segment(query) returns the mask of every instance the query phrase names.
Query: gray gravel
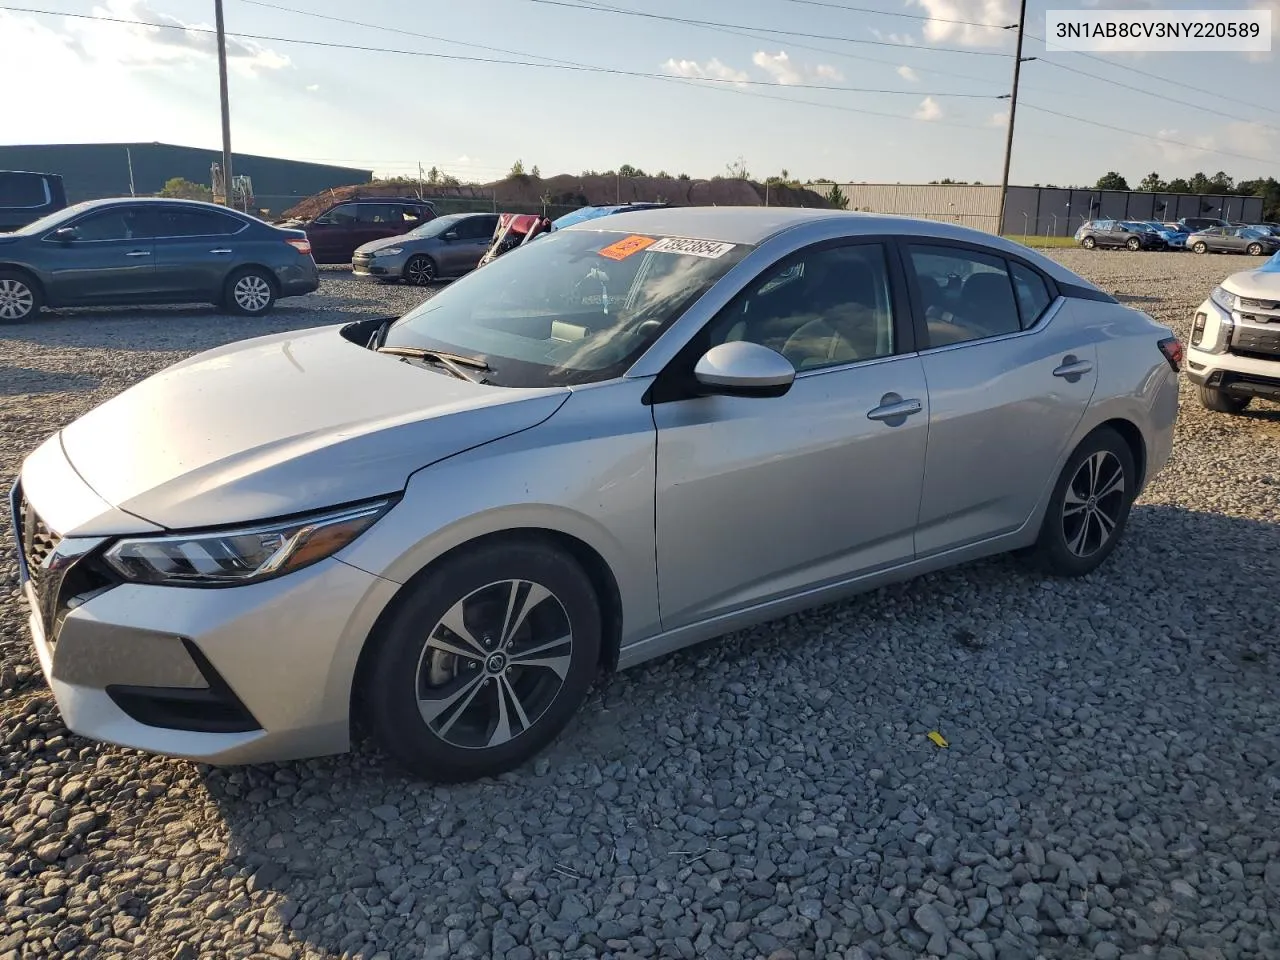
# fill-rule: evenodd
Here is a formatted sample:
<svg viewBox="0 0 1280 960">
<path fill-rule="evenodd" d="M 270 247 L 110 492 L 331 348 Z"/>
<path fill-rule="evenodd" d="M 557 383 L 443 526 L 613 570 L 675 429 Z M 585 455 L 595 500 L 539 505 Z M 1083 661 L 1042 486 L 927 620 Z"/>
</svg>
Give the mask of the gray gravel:
<svg viewBox="0 0 1280 960">
<path fill-rule="evenodd" d="M 611 679 L 546 756 L 498 780 L 447 789 L 409 782 L 368 747 L 346 757 L 258 768 L 218 769 L 87 743 L 64 730 L 25 640 L 10 538 L 0 548 L 0 957 L 259 958 L 794 958 L 1280 958 L 1280 613 L 1280 408 L 1267 404 L 1239 419 L 1204 413 L 1185 384 L 1176 457 L 1135 508 L 1126 541 L 1103 571 L 1079 582 L 1044 581 L 1005 558 L 935 575 L 709 643 Z M 204 309 L 85 312 L 0 331 L 0 474 L 51 431 L 134 381 L 195 350 L 248 335 L 403 309 L 424 291 L 361 286 L 328 270 L 320 294 L 284 303 L 268 321 L 231 320 Z M 1060 259 L 1180 331 L 1211 284 L 1248 264 L 1242 258 L 1066 251 Z M 935 729 L 950 741 L 943 749 L 926 738 Z"/>
</svg>

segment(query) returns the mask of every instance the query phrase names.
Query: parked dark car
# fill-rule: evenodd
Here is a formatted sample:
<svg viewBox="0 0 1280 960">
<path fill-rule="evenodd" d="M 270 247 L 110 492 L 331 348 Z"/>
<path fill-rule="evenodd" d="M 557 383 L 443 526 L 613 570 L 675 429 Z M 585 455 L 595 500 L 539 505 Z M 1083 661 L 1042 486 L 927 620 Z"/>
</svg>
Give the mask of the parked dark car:
<svg viewBox="0 0 1280 960">
<path fill-rule="evenodd" d="M 1094 220 L 1085 222 L 1075 233 L 1075 238 L 1085 249 L 1093 249 L 1097 247 L 1120 247 L 1135 251 L 1145 249 L 1163 249 L 1167 243 L 1151 228 L 1128 222 L 1113 220 Z"/>
<path fill-rule="evenodd" d="M 1226 227 L 1217 226 L 1190 234 L 1186 245 L 1194 252 L 1200 254 L 1211 252 L 1234 253 L 1244 253 L 1252 256 L 1271 255 L 1280 250 L 1280 238 L 1253 227 L 1246 226 Z"/>
<path fill-rule="evenodd" d="M 0 237 L 0 322 L 17 322 L 34 316 L 43 306 L 58 307 L 134 304 L 210 302 L 242 315 L 260 315 L 269 311 L 278 298 L 306 294 L 319 288 L 319 276 L 306 235 L 302 230 L 281 228 L 221 206 L 193 201 L 128 198 L 90 201 L 72 206 Z"/>
<path fill-rule="evenodd" d="M 61 175 L 23 171 L 0 171 L 0 232 L 10 232 L 67 207 L 64 185 Z"/>
<path fill-rule="evenodd" d="M 497 213 L 471 213 L 437 217 L 401 236 L 380 239 L 358 247 L 351 260 L 354 276 L 387 281 L 401 280 L 416 285 L 425 285 L 440 279 L 457 277 L 474 270 L 487 250 L 499 218 Z"/>
<path fill-rule="evenodd" d="M 318 264 L 349 264 L 357 248 L 374 241 L 404 234 L 437 217 L 433 203 L 412 198 L 373 197 L 352 199 L 335 204 L 312 219 L 293 219 L 278 222 L 279 226 L 303 229 L 312 244 L 312 254 Z"/>
</svg>

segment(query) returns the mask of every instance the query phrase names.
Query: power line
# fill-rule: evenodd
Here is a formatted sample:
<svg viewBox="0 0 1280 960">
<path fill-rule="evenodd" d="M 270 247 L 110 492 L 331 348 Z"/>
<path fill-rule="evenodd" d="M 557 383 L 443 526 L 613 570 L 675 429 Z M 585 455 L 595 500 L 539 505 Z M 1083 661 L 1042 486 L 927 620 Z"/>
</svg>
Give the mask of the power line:
<svg viewBox="0 0 1280 960">
<path fill-rule="evenodd" d="M 1205 147 L 1155 135 L 1147 134 L 1117 126 L 1064 113 L 1023 101 L 1021 105 L 1038 112 L 1118 132 L 1141 139 L 1162 143 L 1215 155 L 1247 160 L 1265 164 L 1274 164 L 1274 158 L 1264 158 Z"/>
<path fill-rule="evenodd" d="M 1037 62 L 1062 70 L 1169 102 L 1218 116 L 1243 122 L 1256 124 L 1263 127 L 1280 132 L 1280 128 L 1249 118 L 1228 113 L 1218 108 L 1201 106 L 1188 101 L 1175 98 L 1165 93 L 1147 89 L 1101 76 L 1044 58 L 1037 58 Z"/>
<path fill-rule="evenodd" d="M 852 6 L 820 0 L 782 0 L 785 2 L 855 13 L 863 13 L 929 22 L 935 22 L 1001 30 L 1015 29 L 1017 24 L 1000 24 L 945 18 L 919 14 L 913 14 L 902 11 L 892 11 Z"/>
<path fill-rule="evenodd" d="M 596 12 L 605 12 L 688 25 L 749 30 L 790 37 L 796 37 L 915 50 L 925 52 L 950 53 L 980 56 L 1008 58 L 1010 54 L 993 51 L 987 51 L 950 47 L 926 47 L 880 40 L 871 40 L 827 34 L 819 34 L 713 21 L 698 20 L 600 5 L 590 5 L 562 0 L 525 0 L 527 2 L 578 10 Z"/>
<path fill-rule="evenodd" d="M 687 77 L 673 78 L 667 75 L 613 68 L 499 59 L 371 46 L 238 32 L 228 32 L 227 36 L 273 43 L 289 43 L 315 47 L 415 56 L 432 59 L 584 72 L 663 80 L 681 79 L 691 83 L 701 83 L 764 86 L 884 95 L 929 96 L 981 99 L 1001 99 L 1001 95 L 944 92 L 940 91 L 927 93 L 916 90 L 897 90 L 812 84 L 781 84 L 771 81 L 710 77 Z M 90 14 L 82 14 L 0 5 L 0 10 L 40 15 L 69 17 L 100 22 L 174 30 L 190 33 L 216 35 L 215 29 L 177 24 L 135 20 Z"/>
</svg>

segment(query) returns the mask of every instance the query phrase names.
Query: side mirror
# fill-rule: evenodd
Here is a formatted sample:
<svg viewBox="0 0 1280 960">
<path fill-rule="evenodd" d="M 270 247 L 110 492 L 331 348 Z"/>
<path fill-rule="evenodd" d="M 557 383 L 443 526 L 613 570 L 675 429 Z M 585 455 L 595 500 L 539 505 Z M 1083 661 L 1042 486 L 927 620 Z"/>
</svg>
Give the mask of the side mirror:
<svg viewBox="0 0 1280 960">
<path fill-rule="evenodd" d="M 71 226 L 59 228 L 52 233 L 50 238 L 59 243 L 68 243 L 78 239 L 79 235 L 78 228 Z"/>
<path fill-rule="evenodd" d="M 713 347 L 700 358 L 694 369 L 694 377 L 705 393 L 741 397 L 764 398 L 781 396 L 787 393 L 794 382 L 795 370 L 791 362 L 777 352 L 761 345 L 745 341 L 731 341 Z"/>
<path fill-rule="evenodd" d="M 456 230 L 449 230 L 442 235 L 442 239 L 446 241 L 453 241 L 458 239 L 458 234 Z"/>
</svg>

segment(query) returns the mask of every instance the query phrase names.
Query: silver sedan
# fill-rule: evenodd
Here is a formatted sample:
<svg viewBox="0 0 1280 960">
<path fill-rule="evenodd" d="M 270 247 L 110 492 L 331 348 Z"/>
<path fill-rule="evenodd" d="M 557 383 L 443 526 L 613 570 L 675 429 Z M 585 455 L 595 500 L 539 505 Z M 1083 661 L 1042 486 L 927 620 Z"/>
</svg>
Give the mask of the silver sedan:
<svg viewBox="0 0 1280 960">
<path fill-rule="evenodd" d="M 55 434 L 26 459 L 12 501 L 35 650 L 68 727 L 88 737 L 214 763 L 266 761 L 345 751 L 357 718 L 389 753 L 420 776 L 444 781 L 491 775 L 524 762 L 561 732 L 601 670 L 620 669 L 753 623 L 986 555 L 1023 550 L 1050 575 L 1079 576 L 1099 568 L 1117 545 L 1134 499 L 1171 454 L 1181 346 L 1168 329 L 1028 248 L 951 224 L 793 208 L 686 208 L 638 212 L 557 231 L 462 279 L 405 316 L 261 337 L 192 356 L 131 388 Z"/>
</svg>

